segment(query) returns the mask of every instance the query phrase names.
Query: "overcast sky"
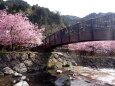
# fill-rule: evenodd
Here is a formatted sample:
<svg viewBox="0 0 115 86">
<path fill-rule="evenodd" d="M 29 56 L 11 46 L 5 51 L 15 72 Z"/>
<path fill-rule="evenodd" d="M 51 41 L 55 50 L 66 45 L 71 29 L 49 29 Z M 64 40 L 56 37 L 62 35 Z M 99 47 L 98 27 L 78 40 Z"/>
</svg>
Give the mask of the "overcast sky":
<svg viewBox="0 0 115 86">
<path fill-rule="evenodd" d="M 115 12 L 115 0 L 23 0 L 26 1 L 30 4 L 32 5 L 34 4 L 38 4 L 40 6 L 49 8 L 51 11 L 58 11 L 63 15 L 74 15 L 79 17 L 83 17 L 89 14 L 89 13 L 96 12 L 96 13 L 103 12 L 103 13 L 110 12 Z"/>
</svg>

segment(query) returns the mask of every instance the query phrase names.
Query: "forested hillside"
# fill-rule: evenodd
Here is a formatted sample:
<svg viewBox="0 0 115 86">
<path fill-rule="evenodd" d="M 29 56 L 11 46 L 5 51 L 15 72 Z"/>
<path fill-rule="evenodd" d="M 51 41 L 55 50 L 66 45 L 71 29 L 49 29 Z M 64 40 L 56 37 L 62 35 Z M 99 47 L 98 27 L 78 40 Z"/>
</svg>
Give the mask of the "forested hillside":
<svg viewBox="0 0 115 86">
<path fill-rule="evenodd" d="M 51 11 L 47 8 L 41 7 L 38 5 L 37 4 L 32 6 L 30 5 L 26 2 L 22 0 L 8 0 L 6 1 L 0 0 L 0 10 L 6 9 L 7 8 L 8 13 L 12 13 L 13 14 L 18 13 L 22 13 L 26 14 L 30 21 L 35 24 L 38 25 L 39 28 L 45 28 L 45 33 L 44 33 L 46 36 L 51 34 L 67 26 L 69 26 L 77 23 L 78 22 L 79 22 L 93 18 L 99 17 L 110 14 L 111 13 L 101 13 L 95 14 L 97 13 L 92 13 L 82 18 L 76 17 L 77 16 L 65 15 L 59 15 L 61 14 L 57 11 L 58 12 L 53 12 Z"/>
<path fill-rule="evenodd" d="M 66 16 L 61 16 L 59 12 L 57 11 L 58 12 L 53 12 L 51 11 L 47 8 L 41 7 L 38 5 L 37 4 L 32 6 L 30 5 L 26 2 L 22 0 L 8 0 L 6 1 L 0 0 L 0 10 L 6 9 L 7 8 L 8 13 L 13 13 L 11 14 L 20 13 L 25 13 L 28 17 L 31 22 L 38 25 L 40 29 L 41 28 L 45 28 L 46 30 L 45 35 L 50 35 L 50 34 L 59 30 L 64 27 L 69 25 L 77 23 L 76 22 L 76 16 L 75 19 L 71 16 L 65 17 Z"/>
<path fill-rule="evenodd" d="M 81 18 L 74 16 L 66 15 L 62 15 L 62 16 L 64 23 L 65 26 L 69 26 L 77 23 L 77 21 Z"/>
<path fill-rule="evenodd" d="M 112 12 L 107 12 L 109 13 L 91 13 L 82 18 L 78 19 L 77 21 L 79 22 L 84 21 L 95 18 L 101 17 L 106 15 L 113 14 Z"/>
</svg>

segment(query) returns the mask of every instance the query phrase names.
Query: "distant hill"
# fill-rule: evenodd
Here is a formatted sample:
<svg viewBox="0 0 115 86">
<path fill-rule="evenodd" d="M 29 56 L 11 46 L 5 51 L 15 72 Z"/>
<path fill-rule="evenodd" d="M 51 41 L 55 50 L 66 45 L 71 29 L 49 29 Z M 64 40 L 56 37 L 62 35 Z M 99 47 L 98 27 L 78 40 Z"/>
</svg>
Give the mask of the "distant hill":
<svg viewBox="0 0 115 86">
<path fill-rule="evenodd" d="M 75 16 L 67 15 L 62 15 L 62 18 L 65 26 L 69 26 L 77 23 L 77 22 L 80 18 Z"/>
<path fill-rule="evenodd" d="M 90 14 L 85 16 L 85 17 L 79 19 L 78 22 L 85 21 L 91 19 L 100 17 L 108 15 L 113 14 L 112 12 L 107 12 L 109 13 L 90 13 Z"/>
<path fill-rule="evenodd" d="M 111 12 L 107 12 L 109 13 L 91 13 L 82 18 L 76 16 L 68 15 L 62 15 L 63 22 L 65 26 L 69 26 L 77 23 L 78 22 L 86 21 L 87 20 L 100 17 L 105 16 L 110 14 L 114 14 Z"/>
</svg>

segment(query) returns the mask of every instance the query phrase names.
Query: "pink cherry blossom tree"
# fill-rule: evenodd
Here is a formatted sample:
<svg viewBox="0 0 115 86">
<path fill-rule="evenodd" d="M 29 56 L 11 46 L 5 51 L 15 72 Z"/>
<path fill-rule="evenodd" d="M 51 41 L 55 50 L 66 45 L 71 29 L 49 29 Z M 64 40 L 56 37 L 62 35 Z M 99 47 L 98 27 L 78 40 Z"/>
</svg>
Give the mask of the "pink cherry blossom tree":
<svg viewBox="0 0 115 86">
<path fill-rule="evenodd" d="M 106 55 L 106 53 L 110 54 L 115 55 L 114 53 L 115 51 L 115 41 L 95 41 L 91 42 L 85 42 L 77 43 L 69 44 L 68 47 L 70 50 L 79 51 L 83 51 L 92 52 L 93 50 L 93 53 L 98 53 L 96 54 L 101 53 L 105 53 Z"/>
<path fill-rule="evenodd" d="M 33 45 L 37 45 L 37 46 L 41 44 L 42 43 L 41 39 L 43 38 L 42 33 L 43 32 L 40 28 L 39 30 L 38 27 L 31 23 L 27 17 L 23 14 L 18 14 L 20 13 L 14 14 L 9 14 L 4 10 L 0 10 L 0 44 L 3 45 L 11 45 L 13 47 L 15 45 L 25 45 L 29 46 L 30 44 Z"/>
</svg>

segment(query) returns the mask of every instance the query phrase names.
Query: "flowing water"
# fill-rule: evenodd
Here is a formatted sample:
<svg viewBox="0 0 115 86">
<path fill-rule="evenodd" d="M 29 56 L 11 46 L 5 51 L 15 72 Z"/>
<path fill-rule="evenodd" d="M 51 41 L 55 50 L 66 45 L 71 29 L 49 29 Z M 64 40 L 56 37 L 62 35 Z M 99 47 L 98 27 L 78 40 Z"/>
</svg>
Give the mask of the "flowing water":
<svg viewBox="0 0 115 86">
<path fill-rule="evenodd" d="M 77 66 L 78 67 L 74 67 L 74 71 L 75 71 L 77 75 L 74 80 L 71 80 L 71 86 L 115 86 L 115 69 L 106 69 L 108 68 L 104 69 L 105 68 L 101 69 L 95 69 L 87 67 Z M 58 77 L 62 76 L 63 75 L 68 75 L 68 73 L 64 72 L 62 73 L 64 74 L 56 74 L 55 70 L 51 71 L 49 71 L 50 73 L 41 73 L 37 74 L 30 75 L 26 76 L 29 78 L 29 81 L 26 82 L 28 82 L 30 86 L 53 86 L 55 85 L 51 83 L 53 82 L 58 78 L 54 77 L 57 76 Z M 9 75 L 5 76 L 0 76 L 0 86 L 13 86 L 13 83 L 12 83 L 14 79 L 15 78 L 11 78 L 13 77 Z M 50 75 L 51 72 L 54 75 L 56 76 L 54 76 L 52 76 Z M 65 69 L 61 69 L 64 71 L 65 71 Z"/>
<path fill-rule="evenodd" d="M 106 68 L 105 70 L 105 68 L 101 69 L 94 69 L 86 67 L 77 67 L 78 73 L 79 71 L 79 76 L 83 76 L 79 78 L 82 80 L 75 80 L 71 82 L 74 83 L 72 86 L 115 86 L 115 69 Z"/>
</svg>

